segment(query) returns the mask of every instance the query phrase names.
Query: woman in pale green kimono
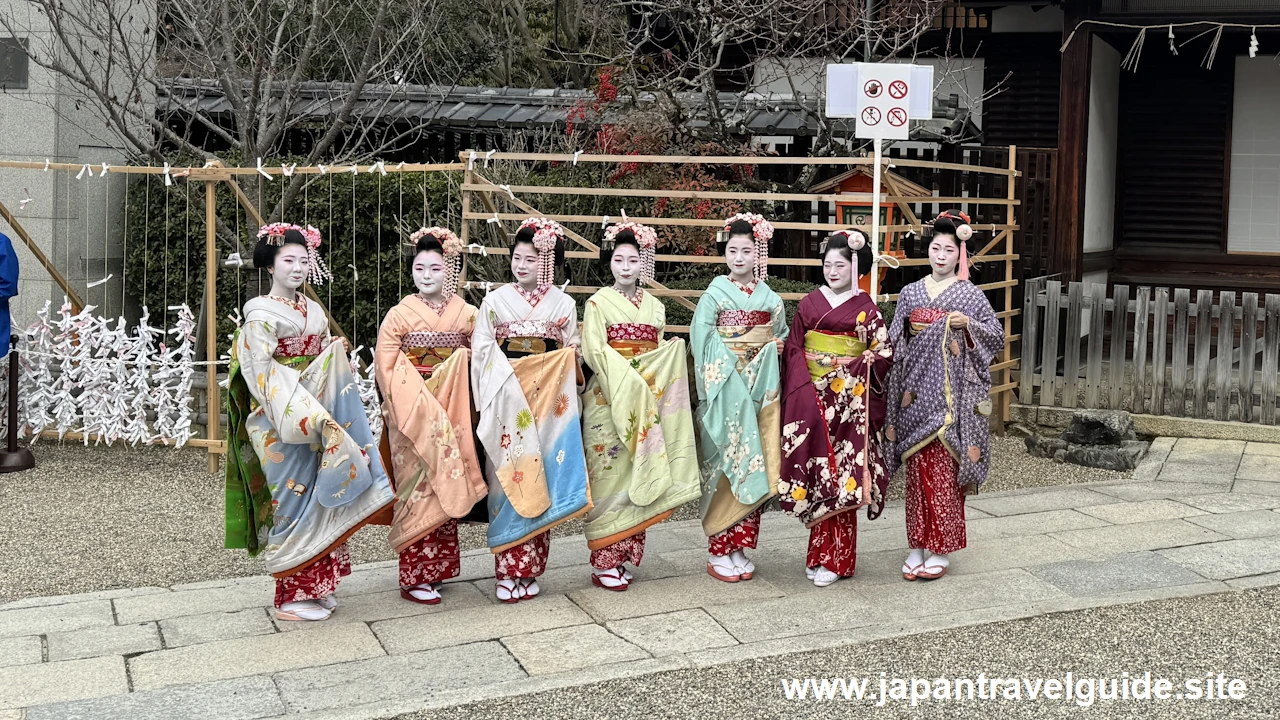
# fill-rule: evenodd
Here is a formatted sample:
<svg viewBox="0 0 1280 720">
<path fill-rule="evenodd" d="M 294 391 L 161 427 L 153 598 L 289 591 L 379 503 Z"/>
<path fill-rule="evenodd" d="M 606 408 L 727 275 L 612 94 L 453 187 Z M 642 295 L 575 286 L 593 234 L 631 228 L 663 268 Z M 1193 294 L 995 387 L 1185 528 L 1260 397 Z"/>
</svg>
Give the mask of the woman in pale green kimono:
<svg viewBox="0 0 1280 720">
<path fill-rule="evenodd" d="M 615 281 L 612 287 L 601 289 L 586 302 L 582 334 L 584 361 L 595 372 L 584 393 L 584 441 L 593 507 L 586 517 L 586 535 L 593 568 L 592 584 L 613 591 L 625 591 L 633 578 L 624 564 L 640 565 L 647 528 L 670 517 L 676 507 L 699 497 L 701 493 L 688 385 L 685 342 L 679 338 L 664 339 L 665 309 L 661 301 L 639 288 L 639 280 L 652 280 L 657 236 L 651 227 L 629 222 L 609 227 L 602 248 L 601 259 L 609 262 Z"/>
<path fill-rule="evenodd" d="M 314 283 L 328 276 L 315 252 L 320 244 L 319 230 L 276 223 L 263 228 L 254 251 L 254 264 L 272 274 L 272 292 L 245 303 L 245 322 L 232 342 L 227 405 L 230 431 L 226 475 L 226 548 L 247 548 L 252 556 L 265 551 L 266 569 L 276 577 L 275 607 L 278 620 L 303 621 L 326 620 L 336 606 L 333 594 L 341 577 L 351 573 L 346 540 L 395 499 L 353 377 L 343 340 L 330 337 L 324 308 L 298 291 L 308 275 Z"/>
<path fill-rule="evenodd" d="M 752 579 L 755 567 L 742 550 L 756 547 L 763 505 L 776 494 L 781 470 L 780 433 L 780 351 L 788 331 L 782 300 L 766 285 L 768 245 L 774 229 L 762 216 L 743 213 L 726 220 L 724 252 L 730 275 L 715 278 L 699 300 L 690 331 L 700 403 L 696 415 L 701 429 L 703 461 L 702 525 L 709 538 L 710 554 L 706 572 L 725 583 Z"/>
</svg>

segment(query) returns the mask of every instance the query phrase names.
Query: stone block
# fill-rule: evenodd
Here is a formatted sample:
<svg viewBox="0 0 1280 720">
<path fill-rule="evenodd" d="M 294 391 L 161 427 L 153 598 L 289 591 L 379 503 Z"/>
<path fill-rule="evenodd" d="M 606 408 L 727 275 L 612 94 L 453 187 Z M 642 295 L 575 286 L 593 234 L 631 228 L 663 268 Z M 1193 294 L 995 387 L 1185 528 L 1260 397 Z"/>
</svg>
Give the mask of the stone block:
<svg viewBox="0 0 1280 720">
<path fill-rule="evenodd" d="M 270 678 L 260 676 L 208 683 L 200 683 L 93 699 L 36 706 L 26 710 L 26 720 L 168 720 L 185 717 L 197 717 L 201 720 L 254 720 L 282 715 L 286 710 Z"/>
<path fill-rule="evenodd" d="M 1064 462 L 1081 466 L 1122 472 L 1136 469 L 1145 451 L 1145 443 L 1127 444 L 1123 446 L 1071 446 L 1063 455 Z"/>
<path fill-rule="evenodd" d="M 614 592 L 596 588 L 571 593 L 570 598 L 598 622 L 665 613 L 680 610 L 742 601 L 748 599 L 762 600 L 781 596 L 782 592 L 758 576 L 747 582 L 727 583 L 712 578 L 704 572 L 700 574 L 663 579 L 634 585 L 625 592 Z"/>
<path fill-rule="evenodd" d="M 540 596 L 534 600 L 508 605 L 481 607 L 376 622 L 371 627 L 388 653 L 395 655 L 497 639 L 506 636 L 590 623 L 593 619 L 565 597 L 557 595 Z"/>
<path fill-rule="evenodd" d="M 645 659 L 650 657 L 645 651 L 615 635 L 599 625 L 591 624 L 505 637 L 501 641 L 530 676 L 567 672 L 609 664 Z M 609 593 L 617 595 L 629 594 L 630 590 L 625 593 Z"/>
<path fill-rule="evenodd" d="M 1096 555 L 1102 555 L 1160 549 L 1200 543 L 1208 543 L 1228 539 L 1222 535 L 1179 519 L 1175 520 L 1146 522 L 1050 533 L 1052 537 Z"/>
<path fill-rule="evenodd" d="M 1054 459 L 1059 451 L 1064 452 L 1069 448 L 1069 442 L 1060 438 L 1035 435 L 1023 439 L 1027 452 L 1033 457 L 1047 459 Z"/>
<path fill-rule="evenodd" d="M 1130 502 L 1164 498 L 1179 500 L 1192 495 L 1218 494 L 1224 492 L 1226 488 L 1210 484 L 1203 485 L 1176 483 L 1168 483 L 1141 481 L 1091 486 L 1092 490 Z"/>
<path fill-rule="evenodd" d="M 34 597 L 21 599 L 0 605 L 0 611 L 36 607 L 45 607 L 84 602 L 94 600 L 109 600 L 117 598 L 159 594 L 171 592 L 168 588 L 154 587 L 141 587 L 90 592 L 70 595 Z"/>
<path fill-rule="evenodd" d="M 1059 531 L 1073 530 L 1098 527 L 1108 525 L 1104 521 L 1073 510 L 1053 510 L 969 521 L 967 525 L 967 535 L 972 540 L 992 539 L 1038 535 Z"/>
<path fill-rule="evenodd" d="M 1234 513 L 1255 510 L 1265 510 L 1280 507 L 1280 496 L 1258 495 L 1240 492 L 1221 492 L 1212 494 L 1188 496 L 1178 499 L 1179 502 L 1210 513 Z"/>
<path fill-rule="evenodd" d="M 1081 445 L 1118 445 L 1123 441 L 1135 439 L 1134 423 L 1128 412 L 1116 410 L 1096 410 L 1091 409 L 1075 411 L 1067 428 L 1061 438 L 1069 443 Z"/>
<path fill-rule="evenodd" d="M 1276 572 L 1280 571 L 1280 538 L 1268 537 L 1224 541 L 1162 550 L 1160 554 L 1205 577 L 1222 580 Z"/>
<path fill-rule="evenodd" d="M 1015 539 L 997 539 L 970 541 L 967 547 L 951 554 L 948 576 L 987 573 L 1016 568 L 1025 568 L 1077 558 L 1088 554 L 1049 536 L 1030 536 Z M 901 567 L 906 555 L 900 552 L 891 567 L 893 576 L 902 583 Z"/>
<path fill-rule="evenodd" d="M 1239 462 L 1247 443 L 1241 440 L 1219 440 L 1184 437 L 1178 440 L 1166 461 L 1174 463 L 1186 463 L 1219 466 L 1231 466 L 1232 471 Z"/>
<path fill-rule="evenodd" d="M 276 629 L 266 608 L 250 608 L 243 610 L 226 613 L 215 613 L 166 619 L 160 622 L 160 629 L 167 648 L 175 648 L 217 641 L 275 633 Z"/>
<path fill-rule="evenodd" d="M 1030 573 L 1074 597 L 1105 595 L 1177 585 L 1186 585 L 1203 582 L 1203 577 L 1162 556 L 1149 552 L 1139 552 L 1072 560 L 1029 568 Z"/>
<path fill-rule="evenodd" d="M 279 673 L 273 677 L 291 714 L 343 709 L 376 702 L 383 703 L 403 699 L 429 698 L 439 692 L 501 683 L 527 677 L 516 661 L 498 642 L 483 642 L 410 654 L 380 657 L 367 660 Z"/>
<path fill-rule="evenodd" d="M 271 593 L 255 583 L 248 583 L 216 588 L 182 591 L 163 594 L 121 598 L 114 601 L 117 620 L 121 623 L 134 623 L 161 620 L 170 618 L 219 612 L 229 612 L 254 607 L 264 607 L 272 605 L 273 597 Z"/>
<path fill-rule="evenodd" d="M 383 649 L 367 626 L 359 623 L 333 623 L 321 620 L 306 632 L 272 634 L 220 641 L 149 653 L 128 660 L 134 690 L 147 690 L 176 685 L 214 681 L 371 658 L 384 655 Z"/>
<path fill-rule="evenodd" d="M 1020 605 L 1066 597 L 1063 592 L 1022 569 L 1009 569 L 995 572 L 949 575 L 937 581 L 925 582 L 920 581 L 859 588 L 858 593 L 866 599 L 867 607 L 879 609 L 881 623 L 892 623 L 916 618 L 1002 605 Z"/>
<path fill-rule="evenodd" d="M 1280 483 L 1280 457 L 1258 454 L 1248 454 L 1242 458 L 1236 473 L 1236 478 L 1251 481 Z"/>
<path fill-rule="evenodd" d="M 745 644 L 869 626 L 882 620 L 884 616 L 884 608 L 878 607 L 866 600 L 864 594 L 874 587 L 893 587 L 889 585 L 858 587 L 853 580 L 842 580 L 832 585 L 814 592 L 788 596 L 780 599 L 758 600 L 744 599 L 735 603 L 705 607 L 705 611 L 739 642 Z M 784 622 L 785 618 L 796 618 L 791 622 Z"/>
<path fill-rule="evenodd" d="M 46 639 L 49 661 L 71 660 L 109 655 L 128 655 L 161 649 L 160 637 L 155 623 L 144 624 L 96 627 L 70 632 L 48 634 Z"/>
<path fill-rule="evenodd" d="M 1206 515 L 1187 519 L 1188 521 L 1234 539 L 1280 536 L 1280 513 L 1269 510 L 1253 510 L 1244 512 Z"/>
<path fill-rule="evenodd" d="M 0 638 L 0 667 L 6 667 L 43 662 L 43 648 L 41 640 L 38 636 Z"/>
<path fill-rule="evenodd" d="M 966 515 L 971 507 L 993 516 L 1005 516 L 1044 512 L 1054 510 L 1066 510 L 1115 502 L 1113 498 L 1084 488 L 1059 488 L 1014 494 L 985 496 L 981 495 L 966 500 Z"/>
<path fill-rule="evenodd" d="M 95 600 L 91 601 L 43 607 L 34 607 L 0 611 L 0 637 L 36 635 L 58 632 L 69 632 L 87 628 L 113 625 L 115 621 L 111 609 L 111 600 Z"/>
<path fill-rule="evenodd" d="M 123 657 L 118 656 L 14 666 L 0 669 L 0 709 L 19 708 L 50 703 L 76 700 L 127 693 L 129 689 Z"/>
<path fill-rule="evenodd" d="M 1256 442 L 1248 442 L 1244 452 L 1245 456 L 1262 456 L 1276 458 L 1280 458 L 1280 444 Z"/>
<path fill-rule="evenodd" d="M 639 647 L 655 657 L 686 653 L 737 644 L 736 640 L 702 609 L 692 609 L 666 614 L 634 618 L 607 623 L 606 627 L 610 632 Z"/>
<path fill-rule="evenodd" d="M 1233 461 L 1229 463 L 1213 465 L 1200 463 L 1182 462 L 1175 462 L 1170 460 L 1163 465 L 1157 478 L 1158 482 L 1166 482 L 1228 486 L 1234 481 L 1237 461 Z"/>
<path fill-rule="evenodd" d="M 467 608 L 486 607 L 491 603 L 472 583 L 450 582 L 443 585 L 441 589 L 442 602 L 435 605 L 424 605 L 403 599 L 398 590 L 343 597 L 338 598 L 339 605 L 328 620 L 318 623 L 286 621 L 277 621 L 276 626 L 282 632 L 306 631 L 325 625 L 356 623 L 368 623 L 396 618 L 439 613 Z"/>
<path fill-rule="evenodd" d="M 1168 499 L 1156 499 L 1144 501 L 1107 504 L 1080 508 L 1080 512 L 1106 521 L 1113 524 L 1129 524 L 1133 523 L 1175 519 L 1205 514 L 1205 511 Z"/>
<path fill-rule="evenodd" d="M 1239 493 L 1277 497 L 1280 497 L 1280 483 L 1272 482 L 1264 482 L 1242 479 L 1237 479 L 1232 486 L 1232 492 Z"/>
</svg>

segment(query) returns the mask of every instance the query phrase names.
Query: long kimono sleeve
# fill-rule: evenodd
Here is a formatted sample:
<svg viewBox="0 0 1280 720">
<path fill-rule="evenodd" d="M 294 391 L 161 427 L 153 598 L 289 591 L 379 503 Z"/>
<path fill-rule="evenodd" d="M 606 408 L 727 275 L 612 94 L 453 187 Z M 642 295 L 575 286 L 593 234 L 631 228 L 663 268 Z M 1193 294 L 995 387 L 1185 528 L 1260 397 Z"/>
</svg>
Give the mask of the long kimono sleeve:
<svg viewBox="0 0 1280 720">
<path fill-rule="evenodd" d="M 786 340 L 789 335 L 789 329 L 787 324 L 785 306 L 780 297 L 771 311 L 773 327 L 773 331 L 776 338 Z M 803 334 L 801 334 L 801 342 L 803 342 Z"/>
<path fill-rule="evenodd" d="M 787 332 L 782 354 L 783 368 L 782 416 L 784 428 L 788 423 L 788 418 L 792 415 L 788 411 L 790 406 L 799 400 L 791 396 L 811 383 L 804 347 L 804 338 L 809 329 L 805 320 L 805 309 L 806 304 L 803 300 L 793 319 L 793 324 Z"/>
<path fill-rule="evenodd" d="M 889 331 L 877 307 L 872 302 L 865 323 L 868 333 L 868 349 L 872 354 L 869 371 L 870 381 L 867 396 L 870 422 L 873 432 L 882 428 L 886 418 L 887 394 L 887 382 L 894 360 L 894 346 L 889 337 Z"/>
<path fill-rule="evenodd" d="M 617 431 L 619 441 L 633 459 L 633 467 L 628 496 L 635 505 L 645 506 L 651 504 L 670 488 L 672 481 L 669 463 L 659 452 L 636 452 L 642 443 L 657 445 L 662 444 L 657 402 L 649 385 L 632 364 L 607 343 L 607 331 L 603 310 L 594 299 L 587 302 L 584 312 L 582 339 L 584 359 L 596 375 L 608 403 L 614 427 Z"/>
<path fill-rule="evenodd" d="M 981 291 L 974 287 L 968 315 L 970 320 L 966 333 L 970 357 L 980 376 L 988 374 L 987 368 L 996 355 L 1003 349 L 1005 342 L 1003 327 L 986 297 Z"/>
<path fill-rule="evenodd" d="M 547 510 L 551 503 L 541 445 L 531 408 L 513 368 L 497 342 L 494 325 L 496 313 L 486 300 L 477 315 L 472 340 L 471 382 L 473 396 L 479 416 L 477 432 L 501 486 L 516 513 L 525 518 L 537 517 Z"/>
<path fill-rule="evenodd" d="M 726 347 L 716 329 L 718 305 L 710 290 L 698 302 L 690 330 L 699 395 L 703 400 L 700 419 L 704 435 L 718 450 L 719 467 L 711 468 L 710 482 L 715 483 L 719 473 L 723 473 L 728 479 L 735 496 L 742 504 L 756 503 L 770 492 L 771 484 L 762 460 L 752 463 L 752 459 L 763 459 L 763 453 L 756 410 L 747 382 L 736 369 L 737 356 Z"/>
<path fill-rule="evenodd" d="M 888 386 L 885 396 L 884 438 L 883 454 L 887 473 L 892 477 L 901 463 L 901 453 L 898 448 L 897 435 L 897 427 L 901 410 L 900 402 L 903 390 L 904 374 L 902 365 L 895 365 L 890 369 Z M 913 309 L 907 291 L 904 289 L 895 308 L 894 319 L 888 330 L 888 343 L 899 356 L 907 351 L 906 324 Z"/>
<path fill-rule="evenodd" d="M 274 429 L 278 442 L 296 445 L 309 445 L 322 454 L 315 485 L 318 502 L 325 507 L 340 507 L 360 496 L 373 482 L 365 450 L 336 422 L 323 403 L 327 393 L 355 392 L 354 386 L 334 387 L 331 369 L 349 367 L 340 343 L 330 343 L 312 362 L 305 372 L 275 362 L 273 355 L 277 344 L 277 333 L 270 321 L 250 320 L 241 330 L 237 357 L 250 394 L 255 398 Z"/>
</svg>

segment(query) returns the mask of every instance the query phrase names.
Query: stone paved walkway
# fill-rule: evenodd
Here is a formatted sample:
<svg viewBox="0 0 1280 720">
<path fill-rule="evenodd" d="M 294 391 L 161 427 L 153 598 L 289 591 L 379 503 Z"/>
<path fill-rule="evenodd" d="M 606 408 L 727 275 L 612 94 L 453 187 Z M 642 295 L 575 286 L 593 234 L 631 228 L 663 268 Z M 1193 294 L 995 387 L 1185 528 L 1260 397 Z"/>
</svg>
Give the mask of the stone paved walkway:
<svg viewBox="0 0 1280 720">
<path fill-rule="evenodd" d="M 464 555 L 460 580 L 446 584 L 441 606 L 422 606 L 399 599 L 394 562 L 359 566 L 339 589 L 340 608 L 328 622 L 275 624 L 269 610 L 272 580 L 258 577 L 23 600 L 0 606 L 0 720 L 59 718 L 343 718 L 374 717 L 680 668 L 695 667 L 1081 608 L 1280 584 L 1280 446 L 1228 441 L 1160 439 L 1132 480 L 981 495 L 969 503 L 969 547 L 954 555 L 951 575 L 935 583 L 905 583 L 898 574 L 906 546 L 902 504 L 891 504 L 882 519 L 862 525 L 856 578 L 817 590 L 803 575 L 806 530 L 781 513 L 766 513 L 754 581 L 724 584 L 705 575 L 705 540 L 695 522 L 667 523 L 650 531 L 646 556 L 630 591 L 615 594 L 590 586 L 585 543 L 578 537 L 555 540 L 540 599 L 507 607 L 495 602 L 491 555 L 484 551 Z"/>
</svg>

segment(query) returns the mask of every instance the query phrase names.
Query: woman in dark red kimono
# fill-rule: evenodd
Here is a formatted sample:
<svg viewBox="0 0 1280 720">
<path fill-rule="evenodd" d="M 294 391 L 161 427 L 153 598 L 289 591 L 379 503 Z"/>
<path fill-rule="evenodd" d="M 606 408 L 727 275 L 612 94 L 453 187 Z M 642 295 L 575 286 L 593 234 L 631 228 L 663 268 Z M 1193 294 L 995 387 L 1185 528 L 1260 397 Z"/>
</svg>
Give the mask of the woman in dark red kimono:
<svg viewBox="0 0 1280 720">
<path fill-rule="evenodd" d="M 863 236 L 862 250 L 851 250 L 850 237 L 856 230 L 832 234 L 822 245 L 823 272 L 828 284 L 809 294 L 799 304 L 784 351 L 782 430 L 783 463 L 779 492 L 781 509 L 799 518 L 811 530 L 806 561 L 807 574 L 819 588 L 854 574 L 856 555 L 856 511 L 867 505 L 869 520 L 881 513 L 890 476 L 885 470 L 879 447 L 885 412 L 886 381 L 893 358 L 893 347 L 888 341 L 888 330 L 874 301 L 854 283 L 855 276 L 870 271 L 870 249 Z"/>
</svg>

